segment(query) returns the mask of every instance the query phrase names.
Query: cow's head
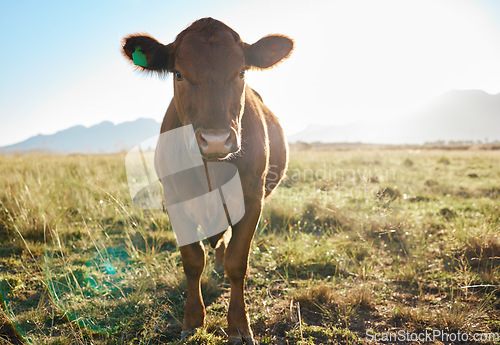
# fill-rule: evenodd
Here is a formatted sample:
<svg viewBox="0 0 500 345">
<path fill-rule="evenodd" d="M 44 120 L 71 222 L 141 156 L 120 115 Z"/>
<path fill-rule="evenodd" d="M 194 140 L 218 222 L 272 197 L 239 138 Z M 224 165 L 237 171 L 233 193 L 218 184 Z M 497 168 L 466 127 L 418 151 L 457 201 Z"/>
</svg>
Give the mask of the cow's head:
<svg viewBox="0 0 500 345">
<path fill-rule="evenodd" d="M 175 106 L 182 125 L 193 125 L 200 150 L 203 156 L 208 159 L 223 159 L 238 151 L 241 146 L 241 122 L 245 105 L 245 71 L 252 68 L 259 69 L 270 68 L 288 56 L 293 48 L 293 41 L 285 36 L 277 35 L 266 36 L 253 44 L 243 43 L 238 34 L 224 24 L 211 18 L 205 18 L 195 22 L 179 34 L 173 43 L 163 45 L 150 36 L 140 35 L 132 35 L 124 39 L 123 50 L 128 59 L 133 60 L 132 54 L 138 49 L 146 56 L 147 66 L 138 66 L 140 70 L 162 73 L 173 72 Z"/>
</svg>

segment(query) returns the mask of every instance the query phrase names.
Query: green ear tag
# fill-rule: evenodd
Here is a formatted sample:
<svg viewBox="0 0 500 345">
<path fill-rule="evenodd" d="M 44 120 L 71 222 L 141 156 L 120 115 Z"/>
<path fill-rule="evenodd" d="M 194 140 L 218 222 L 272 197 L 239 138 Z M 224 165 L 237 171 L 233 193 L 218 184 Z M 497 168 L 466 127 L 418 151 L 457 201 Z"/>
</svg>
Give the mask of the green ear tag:
<svg viewBox="0 0 500 345">
<path fill-rule="evenodd" d="M 134 53 L 132 54 L 133 62 L 136 65 L 144 67 L 147 67 L 147 61 L 146 57 L 141 51 L 141 47 L 139 46 L 138 45 L 135 49 Z"/>
</svg>

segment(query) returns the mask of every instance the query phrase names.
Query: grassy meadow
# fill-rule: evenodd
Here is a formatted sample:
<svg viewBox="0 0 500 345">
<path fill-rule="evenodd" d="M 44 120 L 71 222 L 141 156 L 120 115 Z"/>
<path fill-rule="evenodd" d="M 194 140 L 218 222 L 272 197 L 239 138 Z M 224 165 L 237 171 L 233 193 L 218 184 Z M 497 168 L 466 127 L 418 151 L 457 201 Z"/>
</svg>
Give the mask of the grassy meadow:
<svg viewBox="0 0 500 345">
<path fill-rule="evenodd" d="M 251 250 L 249 277 L 246 286 L 246 298 L 256 340 L 263 344 L 404 344 L 396 341 L 369 341 L 367 334 L 403 331 L 418 333 L 435 330 L 451 333 L 500 333 L 500 150 L 393 149 L 369 147 L 345 149 L 295 149 L 291 151 L 288 177 L 267 202 Z M 142 210 L 133 205 L 128 190 L 123 154 L 109 155 L 68 155 L 25 154 L 0 156 L 0 344 L 178 344 L 185 300 L 185 283 L 178 248 L 166 213 L 159 210 Z M 202 282 L 203 293 L 207 311 L 206 328 L 195 333 L 185 344 L 223 344 L 225 340 L 226 314 L 229 301 L 229 281 L 214 269 L 213 251 L 206 246 L 208 259 Z M 481 343 L 498 344 L 491 338 Z"/>
</svg>

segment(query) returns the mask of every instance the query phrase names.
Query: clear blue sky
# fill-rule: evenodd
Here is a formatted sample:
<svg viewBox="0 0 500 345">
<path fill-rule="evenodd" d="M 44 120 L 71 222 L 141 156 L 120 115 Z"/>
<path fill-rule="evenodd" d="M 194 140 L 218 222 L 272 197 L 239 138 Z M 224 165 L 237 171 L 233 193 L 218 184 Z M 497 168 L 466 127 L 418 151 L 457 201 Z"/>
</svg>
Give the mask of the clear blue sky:
<svg viewBox="0 0 500 345">
<path fill-rule="evenodd" d="M 161 119 L 172 95 L 171 78 L 162 79 L 140 75 L 121 55 L 120 39 L 130 33 L 148 32 L 164 43 L 169 43 L 184 28 L 198 18 L 210 16 L 223 21 L 237 31 L 243 39 L 251 43 L 270 32 L 287 34 L 296 40 L 296 50 L 290 59 L 273 70 L 249 73 L 249 84 L 260 92 L 269 106 L 280 118 L 288 134 L 300 130 L 309 123 L 338 123 L 406 115 L 438 94 L 452 88 L 462 89 L 477 88 L 492 93 L 500 93 L 500 3 L 493 0 L 418 0 L 413 1 L 389 0 L 372 1 L 358 0 L 328 1 L 151 1 L 4 1 L 0 7 L 0 27 L 3 37 L 0 58 L 0 146 L 14 143 L 40 133 L 49 134 L 77 124 L 92 125 L 107 120 L 117 123 L 141 117 Z"/>
</svg>

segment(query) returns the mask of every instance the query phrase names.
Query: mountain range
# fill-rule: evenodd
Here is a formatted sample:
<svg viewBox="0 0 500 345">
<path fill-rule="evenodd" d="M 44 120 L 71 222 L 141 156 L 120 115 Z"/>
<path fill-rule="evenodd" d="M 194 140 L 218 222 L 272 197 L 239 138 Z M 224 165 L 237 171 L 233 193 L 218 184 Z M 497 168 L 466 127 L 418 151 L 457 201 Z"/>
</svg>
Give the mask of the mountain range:
<svg viewBox="0 0 500 345">
<path fill-rule="evenodd" d="M 441 141 L 448 142 L 452 141 L 487 142 L 500 141 L 500 94 L 492 95 L 480 90 L 452 90 L 436 98 L 417 112 L 402 119 L 395 119 L 388 121 L 379 121 L 361 122 L 339 125 L 332 125 L 312 124 L 303 130 L 289 137 L 289 142 L 304 142 L 308 143 L 317 142 L 329 143 L 336 142 L 356 142 L 386 144 L 420 144 Z"/>
<path fill-rule="evenodd" d="M 422 144 L 426 142 L 449 141 L 489 142 L 500 141 L 500 94 L 492 95 L 480 90 L 452 90 L 438 97 L 418 112 L 403 119 L 384 121 L 361 122 L 339 125 L 311 124 L 303 130 L 288 137 L 289 142 L 299 142 L 348 143 L 352 142 L 394 144 Z M 152 119 L 141 118 L 136 120 L 115 125 L 111 122 L 105 121 L 91 127 L 75 126 L 51 135 L 38 135 L 16 144 L 0 147 L 0 152 L 16 152 L 39 151 L 62 153 L 112 153 L 127 150 L 137 144 L 158 134 L 161 124 Z"/>
<path fill-rule="evenodd" d="M 61 153 L 113 153 L 128 150 L 139 143 L 156 135 L 159 134 L 160 123 L 152 119 L 139 118 L 139 119 L 115 125 L 111 122 L 105 121 L 90 127 L 85 127 L 80 125 L 69 128 L 51 135 L 44 135 L 40 134 L 19 143 L 3 147 L 0 147 L 0 151 L 7 152 L 18 152 L 39 151 Z"/>
</svg>

